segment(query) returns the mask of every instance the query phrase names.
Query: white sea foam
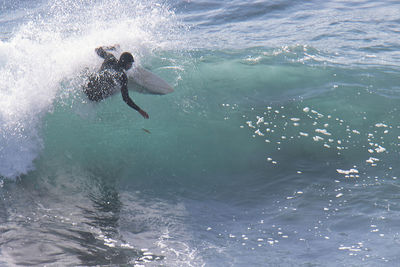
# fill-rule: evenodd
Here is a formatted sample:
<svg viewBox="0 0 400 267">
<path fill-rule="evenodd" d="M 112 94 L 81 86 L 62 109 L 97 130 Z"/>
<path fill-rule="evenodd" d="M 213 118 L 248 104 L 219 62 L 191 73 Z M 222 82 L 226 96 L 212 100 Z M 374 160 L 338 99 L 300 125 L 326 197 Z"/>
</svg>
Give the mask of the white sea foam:
<svg viewBox="0 0 400 267">
<path fill-rule="evenodd" d="M 26 173 L 34 168 L 33 161 L 37 156 L 43 145 L 40 130 L 44 115 L 51 111 L 55 100 L 62 96 L 70 96 L 75 94 L 73 78 L 77 78 L 84 68 L 97 68 L 101 62 L 94 52 L 94 48 L 100 45 L 120 44 L 122 50 L 129 50 L 140 57 L 157 47 L 165 47 L 167 38 L 161 38 L 163 32 L 168 32 L 163 36 L 171 36 L 175 25 L 173 13 L 164 7 L 150 2 L 148 6 L 140 5 L 134 2 L 124 3 L 128 8 L 124 12 L 120 12 L 123 0 L 117 1 L 104 1 L 87 9 L 85 0 L 71 5 L 72 1 L 54 1 L 43 7 L 43 15 L 38 15 L 19 27 L 8 40 L 0 42 L 0 176 L 12 178 Z M 118 17 L 114 15 L 119 10 Z"/>
</svg>

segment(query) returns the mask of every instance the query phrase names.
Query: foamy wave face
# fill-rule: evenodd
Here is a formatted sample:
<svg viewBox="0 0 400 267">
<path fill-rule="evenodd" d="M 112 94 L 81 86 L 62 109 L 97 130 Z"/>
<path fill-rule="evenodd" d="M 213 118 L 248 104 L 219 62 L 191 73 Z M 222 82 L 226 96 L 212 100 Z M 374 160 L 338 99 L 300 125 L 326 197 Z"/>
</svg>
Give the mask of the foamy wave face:
<svg viewBox="0 0 400 267">
<path fill-rule="evenodd" d="M 33 162 L 42 148 L 42 141 L 40 135 L 40 129 L 44 115 L 52 110 L 53 104 L 64 91 L 74 91 L 78 88 L 66 88 L 62 86 L 64 81 L 75 79 L 84 68 L 96 68 L 101 64 L 101 60 L 94 54 L 94 48 L 101 45 L 120 44 L 122 50 L 127 50 L 133 52 L 136 58 L 147 54 L 155 49 L 174 49 L 177 42 L 170 41 L 177 36 L 179 26 L 174 15 L 167 7 L 152 1 L 137 1 L 119 0 L 102 1 L 86 0 L 78 1 L 66 0 L 60 1 L 53 0 L 42 6 L 28 22 L 22 23 L 16 32 L 5 42 L 0 42 L 0 176 L 12 178 L 25 174 L 34 168 Z"/>
</svg>

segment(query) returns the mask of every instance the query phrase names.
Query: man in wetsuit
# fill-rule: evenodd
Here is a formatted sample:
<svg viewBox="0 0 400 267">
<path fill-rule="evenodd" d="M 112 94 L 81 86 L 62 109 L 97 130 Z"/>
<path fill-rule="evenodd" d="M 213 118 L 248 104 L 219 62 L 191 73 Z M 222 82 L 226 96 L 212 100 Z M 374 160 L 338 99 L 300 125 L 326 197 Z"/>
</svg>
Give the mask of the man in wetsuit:
<svg viewBox="0 0 400 267">
<path fill-rule="evenodd" d="M 150 118 L 148 114 L 133 102 L 133 100 L 129 97 L 127 84 L 128 80 L 125 71 L 130 69 L 134 61 L 133 56 L 128 52 L 122 53 L 118 61 L 109 51 L 115 50 L 115 46 L 110 47 L 99 47 L 95 49 L 96 53 L 105 60 L 100 68 L 99 72 L 92 75 L 88 78 L 88 82 L 84 89 L 84 91 L 90 100 L 98 102 L 116 93 L 120 90 L 124 101 L 126 103 L 132 108 L 139 112 L 145 119 Z"/>
</svg>

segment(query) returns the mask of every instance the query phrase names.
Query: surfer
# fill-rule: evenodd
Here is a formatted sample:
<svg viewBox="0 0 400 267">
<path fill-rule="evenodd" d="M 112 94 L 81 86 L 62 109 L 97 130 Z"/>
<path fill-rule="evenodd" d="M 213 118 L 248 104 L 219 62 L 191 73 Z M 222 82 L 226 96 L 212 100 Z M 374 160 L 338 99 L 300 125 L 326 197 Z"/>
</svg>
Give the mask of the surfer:
<svg viewBox="0 0 400 267">
<path fill-rule="evenodd" d="M 89 100 L 98 102 L 118 92 L 120 87 L 120 89 L 124 102 L 132 108 L 139 112 L 145 119 L 150 118 L 148 114 L 133 102 L 128 93 L 128 78 L 125 72 L 131 68 L 134 62 L 134 59 L 131 53 L 127 52 L 122 53 L 118 61 L 113 54 L 107 51 L 114 51 L 117 46 L 102 46 L 95 49 L 97 55 L 104 59 L 104 60 L 98 72 L 93 74 L 88 78 L 88 82 L 84 87 L 84 91 Z"/>
</svg>

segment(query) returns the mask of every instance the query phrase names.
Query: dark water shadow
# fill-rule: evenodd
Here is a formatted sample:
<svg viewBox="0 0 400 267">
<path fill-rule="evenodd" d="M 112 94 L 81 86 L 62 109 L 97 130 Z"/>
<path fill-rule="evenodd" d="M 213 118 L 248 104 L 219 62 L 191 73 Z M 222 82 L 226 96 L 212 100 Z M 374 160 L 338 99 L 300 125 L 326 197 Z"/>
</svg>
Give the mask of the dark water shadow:
<svg viewBox="0 0 400 267">
<path fill-rule="evenodd" d="M 2 211 L 0 230 L 0 262 L 17 266 L 41 266 L 45 265 L 76 266 L 121 265 L 131 266 L 145 262 L 158 261 L 162 260 L 163 256 L 151 255 L 133 247 L 127 243 L 119 232 L 119 223 L 121 210 L 123 206 L 116 184 L 116 179 L 109 176 L 92 174 L 88 177 L 70 180 L 66 177 L 39 177 L 39 171 L 16 181 L 8 182 L 1 190 L 0 206 Z"/>
</svg>

